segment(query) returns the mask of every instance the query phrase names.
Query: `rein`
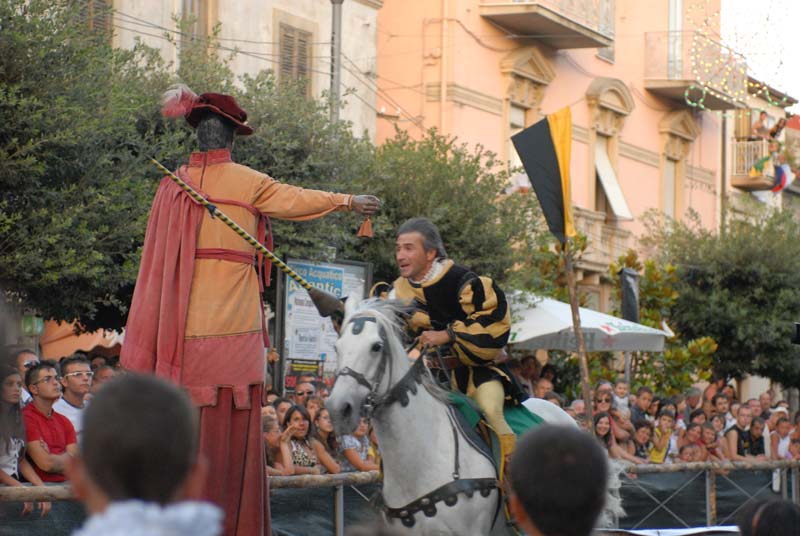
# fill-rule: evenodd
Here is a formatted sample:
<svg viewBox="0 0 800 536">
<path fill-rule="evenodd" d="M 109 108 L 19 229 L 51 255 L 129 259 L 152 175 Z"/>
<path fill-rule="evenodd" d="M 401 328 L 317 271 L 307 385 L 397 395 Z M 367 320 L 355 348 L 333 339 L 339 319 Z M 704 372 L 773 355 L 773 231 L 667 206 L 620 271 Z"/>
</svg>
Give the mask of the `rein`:
<svg viewBox="0 0 800 536">
<path fill-rule="evenodd" d="M 354 317 L 342 329 L 352 323 L 354 336 L 360 334 L 366 322 L 374 322 L 378 325 L 381 342 L 373 345 L 372 351 L 381 351 L 380 360 L 375 377 L 371 383 L 364 374 L 345 366 L 336 373 L 336 379 L 340 376 L 348 376 L 370 391 L 360 409 L 360 417 L 371 418 L 378 409 L 398 403 L 403 407 L 409 406 L 410 398 L 409 394 L 416 394 L 424 374 L 428 373 L 425 363 L 425 356 L 428 346 L 424 346 L 419 357 L 404 376 L 383 395 L 378 395 L 377 390 L 382 382 L 386 371 L 390 350 L 385 329 L 378 323 L 375 317 L 363 315 Z M 459 432 L 452 409 L 448 407 L 447 414 L 453 436 L 455 451 L 452 481 L 399 508 L 391 508 L 382 503 L 381 507 L 386 517 L 399 519 L 405 527 L 413 527 L 416 522 L 414 514 L 422 511 L 426 517 L 434 517 L 437 512 L 436 503 L 443 502 L 448 506 L 456 505 L 458 494 L 463 493 L 470 499 L 477 490 L 483 497 L 488 497 L 492 490 L 497 489 L 497 478 L 460 478 L 459 445 Z M 419 339 L 414 339 L 407 350 L 415 346 Z M 437 354 L 441 363 L 442 357 L 437 347 Z M 494 517 L 499 513 L 500 499 Z M 391 370 L 388 384 L 391 384 Z"/>
</svg>

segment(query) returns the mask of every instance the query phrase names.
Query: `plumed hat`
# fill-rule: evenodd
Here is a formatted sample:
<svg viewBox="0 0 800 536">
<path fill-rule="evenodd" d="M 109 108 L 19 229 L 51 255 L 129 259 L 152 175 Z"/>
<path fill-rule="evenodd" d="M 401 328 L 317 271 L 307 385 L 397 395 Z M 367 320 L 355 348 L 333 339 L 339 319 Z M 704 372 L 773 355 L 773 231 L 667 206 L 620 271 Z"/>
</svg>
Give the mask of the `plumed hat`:
<svg viewBox="0 0 800 536">
<path fill-rule="evenodd" d="M 204 93 L 198 96 L 185 85 L 179 84 L 169 88 L 163 95 L 161 112 L 163 116 L 173 118 L 184 117 L 191 126 L 196 128 L 205 111 L 211 112 L 223 117 L 236 125 L 235 133 L 239 135 L 249 135 L 253 133 L 253 129 L 246 125 L 247 114 L 238 104 L 232 96 L 216 93 Z"/>
</svg>

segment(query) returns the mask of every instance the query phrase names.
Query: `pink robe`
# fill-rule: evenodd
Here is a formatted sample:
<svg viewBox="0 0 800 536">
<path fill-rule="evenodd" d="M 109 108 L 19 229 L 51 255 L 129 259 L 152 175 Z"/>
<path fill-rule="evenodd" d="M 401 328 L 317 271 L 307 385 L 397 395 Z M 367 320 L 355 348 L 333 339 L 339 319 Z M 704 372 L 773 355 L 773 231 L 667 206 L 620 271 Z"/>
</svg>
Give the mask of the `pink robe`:
<svg viewBox="0 0 800 536">
<path fill-rule="evenodd" d="M 205 496 L 225 509 L 225 535 L 246 535 L 269 534 L 268 495 L 261 436 L 260 410 L 265 368 L 265 353 L 262 325 L 263 308 L 259 293 L 258 275 L 253 266 L 254 250 L 247 242 L 187 195 L 168 178 L 164 178 L 156 194 L 147 228 L 142 258 L 120 358 L 126 369 L 165 377 L 185 388 L 201 411 L 200 451 L 208 461 L 210 470 Z M 350 207 L 352 196 L 304 189 L 280 183 L 245 166 L 232 163 L 228 150 L 218 150 L 192 154 L 189 165 L 179 170 L 179 175 L 214 202 L 222 211 L 255 237 L 258 233 L 258 214 L 297 221 L 308 220 Z"/>
</svg>

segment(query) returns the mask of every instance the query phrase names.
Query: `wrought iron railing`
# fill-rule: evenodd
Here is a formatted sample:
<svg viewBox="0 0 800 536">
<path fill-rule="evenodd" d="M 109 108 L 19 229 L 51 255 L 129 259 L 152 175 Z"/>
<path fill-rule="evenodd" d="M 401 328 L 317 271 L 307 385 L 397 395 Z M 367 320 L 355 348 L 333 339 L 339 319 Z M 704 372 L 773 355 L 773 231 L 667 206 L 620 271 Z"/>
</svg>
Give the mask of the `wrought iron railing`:
<svg viewBox="0 0 800 536">
<path fill-rule="evenodd" d="M 737 140 L 732 141 L 733 157 L 731 176 L 747 176 L 754 165 L 770 155 L 770 144 L 768 140 L 743 141 Z M 774 167 L 769 160 L 763 164 L 763 171 L 762 175 L 769 177 L 774 177 Z"/>
<path fill-rule="evenodd" d="M 645 78 L 661 80 L 680 80 L 692 82 L 696 87 L 690 91 L 690 97 L 696 100 L 702 98 L 703 92 L 711 92 L 721 98 L 744 101 L 747 95 L 747 67 L 744 57 L 722 44 L 697 31 L 684 32 L 650 32 L 645 34 Z"/>
</svg>

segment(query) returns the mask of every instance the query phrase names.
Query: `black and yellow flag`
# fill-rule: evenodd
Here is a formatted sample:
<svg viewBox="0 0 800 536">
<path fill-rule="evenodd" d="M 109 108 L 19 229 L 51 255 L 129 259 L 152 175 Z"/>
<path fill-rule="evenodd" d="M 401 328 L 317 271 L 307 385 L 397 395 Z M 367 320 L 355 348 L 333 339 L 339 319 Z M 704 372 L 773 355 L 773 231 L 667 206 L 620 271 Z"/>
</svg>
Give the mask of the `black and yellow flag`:
<svg viewBox="0 0 800 536">
<path fill-rule="evenodd" d="M 513 136 L 512 141 L 521 160 L 539 201 L 549 228 L 562 244 L 570 237 L 575 235 L 571 204 L 570 175 L 571 127 L 571 113 L 568 107 L 553 114 Z"/>
</svg>

